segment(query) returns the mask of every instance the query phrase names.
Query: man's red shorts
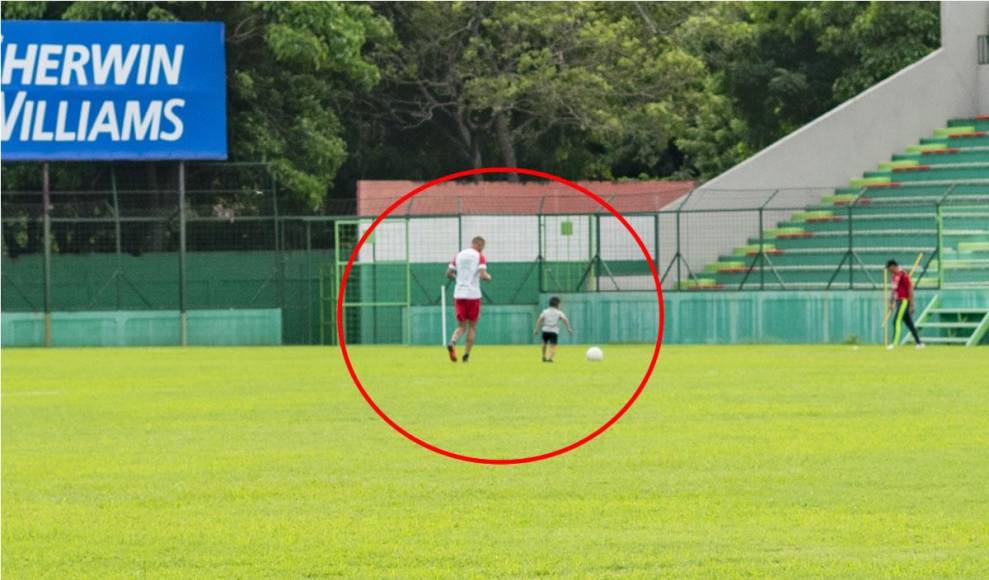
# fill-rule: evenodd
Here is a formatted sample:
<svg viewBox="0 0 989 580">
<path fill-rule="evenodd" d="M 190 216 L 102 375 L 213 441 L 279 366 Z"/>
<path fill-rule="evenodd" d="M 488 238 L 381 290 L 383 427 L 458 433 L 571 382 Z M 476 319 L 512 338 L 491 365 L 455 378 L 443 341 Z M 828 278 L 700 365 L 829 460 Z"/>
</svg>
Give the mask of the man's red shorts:
<svg viewBox="0 0 989 580">
<path fill-rule="evenodd" d="M 455 309 L 457 322 L 468 321 L 476 322 L 479 317 L 481 306 L 481 299 L 455 299 Z"/>
</svg>

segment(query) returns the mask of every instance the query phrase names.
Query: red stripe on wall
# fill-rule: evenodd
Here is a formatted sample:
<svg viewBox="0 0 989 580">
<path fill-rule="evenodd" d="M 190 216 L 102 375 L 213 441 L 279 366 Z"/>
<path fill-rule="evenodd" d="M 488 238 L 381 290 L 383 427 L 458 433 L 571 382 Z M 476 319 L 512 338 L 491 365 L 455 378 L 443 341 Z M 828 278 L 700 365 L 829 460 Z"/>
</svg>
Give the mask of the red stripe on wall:
<svg viewBox="0 0 989 580">
<path fill-rule="evenodd" d="M 520 214 L 580 214 L 601 212 L 602 208 L 594 201 L 573 189 L 557 183 L 539 182 L 516 183 L 492 181 L 479 183 L 467 182 L 447 182 L 426 190 L 396 210 L 395 215 Z M 691 181 L 667 181 L 652 180 L 621 182 L 597 181 L 577 182 L 606 200 L 622 213 L 636 213 L 655 212 L 672 203 L 690 192 L 696 184 Z M 362 180 L 357 183 L 357 198 L 358 216 L 377 216 L 399 197 L 423 183 L 410 181 L 384 181 Z"/>
</svg>

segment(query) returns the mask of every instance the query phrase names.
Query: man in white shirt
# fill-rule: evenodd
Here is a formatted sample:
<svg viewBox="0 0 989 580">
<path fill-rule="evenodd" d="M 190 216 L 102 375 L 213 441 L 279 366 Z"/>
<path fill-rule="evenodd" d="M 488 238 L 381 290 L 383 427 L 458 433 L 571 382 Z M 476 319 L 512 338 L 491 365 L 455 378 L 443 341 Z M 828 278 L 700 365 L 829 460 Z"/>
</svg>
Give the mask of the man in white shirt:
<svg viewBox="0 0 989 580">
<path fill-rule="evenodd" d="M 467 333 L 465 352 L 462 359 L 465 363 L 469 361 L 469 356 L 473 346 L 480 312 L 482 294 L 480 286 L 480 280 L 491 281 L 491 276 L 487 271 L 486 260 L 482 252 L 485 246 L 485 240 L 480 236 L 473 238 L 471 247 L 460 251 L 448 266 L 447 277 L 456 281 L 454 293 L 455 312 L 458 324 L 447 346 L 450 360 L 456 362 L 456 344 L 461 335 Z"/>
</svg>

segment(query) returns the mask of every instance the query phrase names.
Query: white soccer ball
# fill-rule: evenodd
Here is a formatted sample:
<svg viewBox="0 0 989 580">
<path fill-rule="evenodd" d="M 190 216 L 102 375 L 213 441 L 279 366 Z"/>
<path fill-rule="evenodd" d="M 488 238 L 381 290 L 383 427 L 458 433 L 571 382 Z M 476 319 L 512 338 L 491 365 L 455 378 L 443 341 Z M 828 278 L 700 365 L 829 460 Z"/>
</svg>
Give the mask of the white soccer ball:
<svg viewBox="0 0 989 580">
<path fill-rule="evenodd" d="M 603 361 L 604 356 L 602 349 L 596 346 L 592 346 L 587 350 L 586 355 L 587 360 L 592 362 L 596 362 Z"/>
</svg>

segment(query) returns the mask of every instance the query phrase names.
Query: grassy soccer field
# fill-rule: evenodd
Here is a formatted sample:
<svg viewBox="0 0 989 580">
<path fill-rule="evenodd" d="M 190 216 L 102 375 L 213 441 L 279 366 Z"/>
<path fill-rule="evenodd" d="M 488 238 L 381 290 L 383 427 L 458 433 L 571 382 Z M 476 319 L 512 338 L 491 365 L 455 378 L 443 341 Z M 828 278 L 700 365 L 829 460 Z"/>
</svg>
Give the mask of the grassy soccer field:
<svg viewBox="0 0 989 580">
<path fill-rule="evenodd" d="M 831 576 L 989 577 L 989 357 L 977 350 L 954 348 L 902 349 L 889 353 L 877 347 L 669 347 L 643 397 L 614 428 L 580 450 L 546 462 L 510 467 L 467 464 L 435 455 L 405 440 L 376 417 L 354 389 L 334 348 L 7 350 L 3 351 L 3 572 L 6 578 L 69 577 L 227 577 L 616 576 Z M 353 347 L 354 360 L 371 393 L 398 422 L 434 443 L 465 453 L 518 456 L 569 443 L 604 421 L 628 397 L 650 351 L 647 347 L 608 347 L 604 364 L 588 364 L 577 347 L 563 347 L 554 366 L 539 363 L 537 347 L 479 347 L 469 366 L 450 364 L 441 348 Z"/>
</svg>

